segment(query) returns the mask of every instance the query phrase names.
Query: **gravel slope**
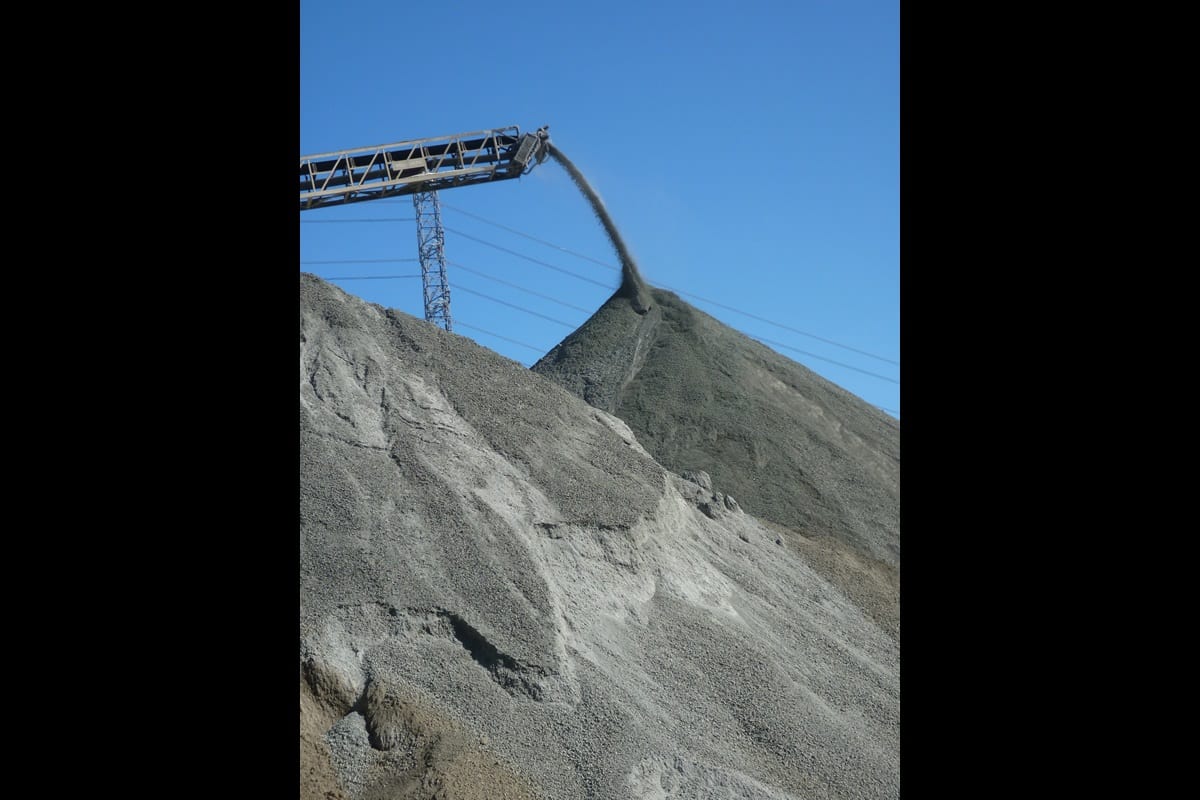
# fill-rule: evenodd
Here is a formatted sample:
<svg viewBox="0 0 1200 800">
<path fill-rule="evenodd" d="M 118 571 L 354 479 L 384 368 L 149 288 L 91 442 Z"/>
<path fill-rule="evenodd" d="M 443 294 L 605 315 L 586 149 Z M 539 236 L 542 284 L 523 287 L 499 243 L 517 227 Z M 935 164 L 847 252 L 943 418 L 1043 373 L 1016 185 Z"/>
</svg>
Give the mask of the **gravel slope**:
<svg viewBox="0 0 1200 800">
<path fill-rule="evenodd" d="M 532 369 L 625 421 L 655 459 L 670 469 L 703 468 L 750 512 L 793 529 L 836 536 L 876 559 L 894 564 L 899 562 L 899 422 L 805 368 L 687 304 L 671 292 L 652 289 L 653 309 L 639 314 L 621 294 L 614 295 L 594 316 L 534 365 Z"/>
<path fill-rule="evenodd" d="M 628 302 L 629 291 L 619 290 L 593 316 L 531 368 L 595 406 L 620 417 L 657 461 L 670 470 L 700 469 L 709 473 L 717 489 L 733 495 L 747 512 L 781 526 L 825 576 L 835 581 L 895 636 L 899 635 L 900 501 L 900 422 L 809 370 L 687 304 L 672 292 L 642 288 L 653 299 L 649 312 Z"/>
<path fill-rule="evenodd" d="M 304 796 L 492 798 L 764 798 L 891 798 L 899 795 L 899 647 L 897 638 L 845 590 L 814 568 L 814 554 L 837 559 L 829 545 L 817 552 L 806 536 L 747 514 L 753 493 L 714 463 L 689 463 L 688 479 L 649 454 L 624 422 L 544 377 L 473 343 L 399 312 L 364 303 L 313 276 L 301 277 L 300 361 L 301 747 Z M 632 320 L 636 325 L 680 325 L 668 312 L 671 299 L 656 291 L 654 308 Z M 649 379 L 636 339 L 631 363 L 644 365 L 615 394 L 619 407 Z M 867 523 L 884 512 L 869 507 L 844 525 L 873 545 L 878 537 Z M 840 410 L 826 399 L 814 421 Z M 604 394 L 607 377 L 591 383 Z M 842 422 L 860 440 L 862 428 Z"/>
</svg>

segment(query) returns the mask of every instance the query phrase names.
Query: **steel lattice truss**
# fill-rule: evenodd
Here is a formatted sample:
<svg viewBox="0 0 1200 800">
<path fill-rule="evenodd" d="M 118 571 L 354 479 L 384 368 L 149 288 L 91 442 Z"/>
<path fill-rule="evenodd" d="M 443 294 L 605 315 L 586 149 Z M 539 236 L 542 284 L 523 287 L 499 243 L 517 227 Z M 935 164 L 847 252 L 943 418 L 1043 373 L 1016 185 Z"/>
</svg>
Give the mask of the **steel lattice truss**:
<svg viewBox="0 0 1200 800">
<path fill-rule="evenodd" d="M 423 283 L 425 320 L 439 325 L 448 331 L 452 330 L 450 311 L 450 293 L 444 254 L 444 234 L 441 223 L 439 199 L 436 192 L 421 191 L 412 195 L 416 213 L 418 248 Z"/>
<path fill-rule="evenodd" d="M 545 133 L 521 135 L 516 125 L 502 128 L 301 157 L 299 166 L 301 210 L 338 205 L 519 177 L 545 158 Z"/>
</svg>

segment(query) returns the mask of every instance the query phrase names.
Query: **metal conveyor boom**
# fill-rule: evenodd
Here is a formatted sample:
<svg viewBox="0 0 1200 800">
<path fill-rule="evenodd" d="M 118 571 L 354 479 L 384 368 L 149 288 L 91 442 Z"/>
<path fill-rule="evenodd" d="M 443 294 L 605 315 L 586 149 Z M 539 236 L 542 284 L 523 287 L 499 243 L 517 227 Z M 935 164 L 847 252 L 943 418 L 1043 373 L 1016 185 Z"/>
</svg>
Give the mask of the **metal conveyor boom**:
<svg viewBox="0 0 1200 800">
<path fill-rule="evenodd" d="M 339 205 L 514 178 L 527 173 L 549 155 L 549 140 L 547 127 L 522 135 L 516 125 L 508 127 L 307 156 L 300 159 L 300 210 Z"/>
</svg>

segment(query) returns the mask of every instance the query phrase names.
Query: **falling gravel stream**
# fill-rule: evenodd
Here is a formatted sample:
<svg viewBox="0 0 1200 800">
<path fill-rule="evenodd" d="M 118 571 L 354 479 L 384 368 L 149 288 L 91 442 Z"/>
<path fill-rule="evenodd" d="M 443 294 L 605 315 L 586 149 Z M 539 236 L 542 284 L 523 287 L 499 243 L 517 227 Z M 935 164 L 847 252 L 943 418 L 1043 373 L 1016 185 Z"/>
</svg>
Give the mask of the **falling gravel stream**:
<svg viewBox="0 0 1200 800">
<path fill-rule="evenodd" d="M 648 289 L 629 250 L 601 199 L 575 164 L 560 150 L 551 143 L 547 142 L 548 152 L 567 172 L 588 201 L 609 237 L 616 251 L 622 265 L 622 283 L 618 294 L 629 297 L 640 314 L 650 309 L 650 297 Z"/>
</svg>

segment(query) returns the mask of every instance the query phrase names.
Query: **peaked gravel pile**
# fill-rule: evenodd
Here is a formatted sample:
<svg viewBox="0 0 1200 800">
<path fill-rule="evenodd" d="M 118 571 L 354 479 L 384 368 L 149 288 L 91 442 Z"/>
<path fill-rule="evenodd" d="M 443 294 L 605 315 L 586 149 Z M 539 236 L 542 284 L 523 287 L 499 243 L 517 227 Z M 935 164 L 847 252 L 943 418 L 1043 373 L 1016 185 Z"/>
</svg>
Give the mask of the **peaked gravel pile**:
<svg viewBox="0 0 1200 800">
<path fill-rule="evenodd" d="M 788 529 L 810 548 L 825 575 L 835 578 L 897 636 L 899 628 L 900 503 L 900 422 L 814 373 L 663 290 L 648 289 L 652 302 L 648 312 L 628 301 L 629 291 L 617 291 L 591 318 L 533 366 L 533 370 L 627 423 L 640 443 L 668 470 L 702 469 L 719 489 L 734 496 L 747 512 Z"/>
</svg>

